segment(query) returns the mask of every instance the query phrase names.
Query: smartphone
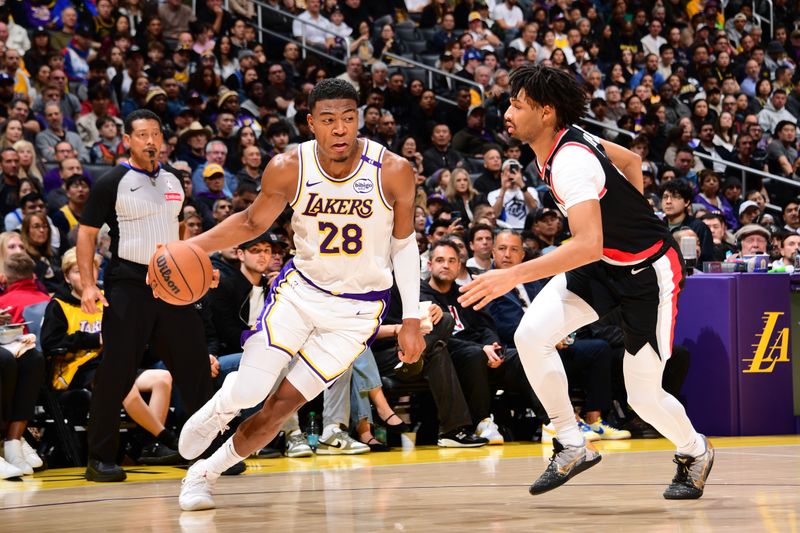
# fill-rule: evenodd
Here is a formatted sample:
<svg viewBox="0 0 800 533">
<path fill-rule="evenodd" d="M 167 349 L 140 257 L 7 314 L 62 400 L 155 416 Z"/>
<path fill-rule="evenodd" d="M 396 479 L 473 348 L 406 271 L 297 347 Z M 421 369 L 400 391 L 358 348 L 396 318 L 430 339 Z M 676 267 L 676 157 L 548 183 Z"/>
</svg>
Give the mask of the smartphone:
<svg viewBox="0 0 800 533">
<path fill-rule="evenodd" d="M 495 352 L 497 356 L 501 359 L 505 359 L 506 351 L 505 347 L 501 346 L 497 348 L 496 348 Z"/>
</svg>

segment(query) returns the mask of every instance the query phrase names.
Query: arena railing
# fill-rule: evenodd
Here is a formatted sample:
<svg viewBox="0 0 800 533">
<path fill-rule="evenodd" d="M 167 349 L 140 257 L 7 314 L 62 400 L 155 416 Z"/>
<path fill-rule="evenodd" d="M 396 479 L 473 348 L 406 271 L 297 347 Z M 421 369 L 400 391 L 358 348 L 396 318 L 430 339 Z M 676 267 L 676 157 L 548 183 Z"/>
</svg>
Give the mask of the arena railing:
<svg viewBox="0 0 800 533">
<path fill-rule="evenodd" d="M 479 92 L 481 96 L 481 101 L 485 102 L 485 89 L 481 84 L 464 78 L 409 58 L 404 56 L 398 55 L 393 53 L 385 52 L 383 56 L 398 62 L 403 62 L 416 68 L 425 69 L 428 83 L 427 87 L 432 88 L 434 75 L 443 76 L 454 80 L 461 85 L 468 85 L 476 88 Z M 449 99 L 439 98 L 454 105 L 457 103 Z"/>
<path fill-rule="evenodd" d="M 766 21 L 769 25 L 770 32 L 769 36 L 771 40 L 774 33 L 774 6 L 772 0 L 752 0 L 752 9 L 753 17 L 759 24 L 759 26 L 763 28 L 763 22 Z M 769 18 L 765 17 L 759 14 L 758 7 L 764 3 L 768 4 L 768 8 Z"/>
<path fill-rule="evenodd" d="M 258 7 L 274 12 L 298 22 L 302 24 L 310 26 L 319 30 L 333 37 L 342 37 L 337 34 L 319 25 L 301 19 L 297 16 L 293 15 L 259 0 L 252 0 L 253 4 Z M 313 50 L 315 47 L 306 44 L 305 35 L 301 35 L 301 47 L 305 58 L 305 52 Z M 345 65 L 350 56 L 350 47 L 351 41 L 349 37 L 344 38 L 345 44 Z M 257 9 L 257 23 L 259 28 L 263 29 L 262 16 L 262 9 Z M 285 38 L 286 36 L 268 29 L 267 33 Z M 329 57 L 334 57 L 323 53 Z M 294 42 L 298 44 L 296 40 Z"/>
<path fill-rule="evenodd" d="M 748 174 L 760 176 L 765 179 L 765 184 L 771 181 L 782 183 L 795 188 L 800 188 L 800 182 L 795 181 L 787 178 L 751 168 L 734 162 L 715 159 L 708 155 L 694 151 L 694 156 L 698 158 L 716 163 L 739 170 L 741 172 L 742 190 L 747 192 L 746 182 Z M 631 136 L 635 135 L 633 132 L 614 126 L 607 125 L 588 117 L 582 117 L 582 121 L 602 128 Z M 767 202 L 766 207 L 778 213 L 782 213 L 782 207 Z"/>
</svg>

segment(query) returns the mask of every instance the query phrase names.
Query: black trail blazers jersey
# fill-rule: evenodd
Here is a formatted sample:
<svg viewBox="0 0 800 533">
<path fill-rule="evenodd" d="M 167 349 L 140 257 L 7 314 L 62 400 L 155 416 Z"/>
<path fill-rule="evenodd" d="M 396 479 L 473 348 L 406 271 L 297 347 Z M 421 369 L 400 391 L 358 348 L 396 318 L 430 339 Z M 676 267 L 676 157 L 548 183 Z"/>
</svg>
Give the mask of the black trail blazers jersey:
<svg viewBox="0 0 800 533">
<path fill-rule="evenodd" d="M 580 189 L 584 192 L 576 195 L 582 199 L 599 198 L 602 218 L 603 240 L 603 261 L 616 265 L 636 264 L 658 253 L 666 243 L 672 243 L 672 237 L 665 226 L 654 213 L 646 199 L 625 177 L 610 160 L 596 137 L 576 126 L 569 126 L 561 131 L 553 148 L 544 163 L 544 168 L 539 168 L 539 160 L 534 160 L 538 170 L 560 210 L 566 215 L 569 200 L 561 196 L 565 190 L 574 191 Z M 572 161 L 563 161 L 558 158 L 569 157 L 568 152 L 576 153 L 572 149 L 564 151 L 568 147 L 586 150 L 598 160 L 602 169 L 601 176 L 591 176 L 591 167 L 587 169 L 585 178 L 572 172 L 569 178 L 572 182 L 559 184 L 560 175 L 553 175 L 553 166 L 571 165 Z"/>
</svg>

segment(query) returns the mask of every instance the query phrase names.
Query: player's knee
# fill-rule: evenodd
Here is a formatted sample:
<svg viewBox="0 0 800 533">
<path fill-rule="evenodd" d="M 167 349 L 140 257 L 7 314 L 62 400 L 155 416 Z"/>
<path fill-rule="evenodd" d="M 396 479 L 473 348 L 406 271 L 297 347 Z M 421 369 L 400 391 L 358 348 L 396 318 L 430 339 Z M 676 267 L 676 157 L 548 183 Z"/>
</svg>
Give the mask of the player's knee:
<svg viewBox="0 0 800 533">
<path fill-rule="evenodd" d="M 548 340 L 543 328 L 538 326 L 536 321 L 530 320 L 523 320 L 519 325 L 514 335 L 514 339 L 515 345 L 519 351 L 521 356 L 538 353 L 547 345 Z"/>
<path fill-rule="evenodd" d="M 267 396 L 271 388 L 272 384 L 261 380 L 248 379 L 247 373 L 239 373 L 236 382 L 236 386 L 231 388 L 229 392 L 229 396 L 232 403 L 239 409 L 252 407 L 263 401 Z"/>
</svg>

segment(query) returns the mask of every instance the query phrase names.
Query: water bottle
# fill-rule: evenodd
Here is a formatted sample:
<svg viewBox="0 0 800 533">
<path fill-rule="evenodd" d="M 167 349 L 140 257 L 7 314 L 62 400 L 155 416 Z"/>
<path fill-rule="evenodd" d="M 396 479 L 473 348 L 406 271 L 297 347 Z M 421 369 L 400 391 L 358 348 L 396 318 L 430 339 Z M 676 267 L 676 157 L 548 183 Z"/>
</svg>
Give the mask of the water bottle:
<svg viewBox="0 0 800 533">
<path fill-rule="evenodd" d="M 309 421 L 307 427 L 307 440 L 310 447 L 314 450 L 316 450 L 318 445 L 320 433 L 320 423 L 318 418 L 315 412 L 310 412 L 309 417 Z"/>
</svg>

